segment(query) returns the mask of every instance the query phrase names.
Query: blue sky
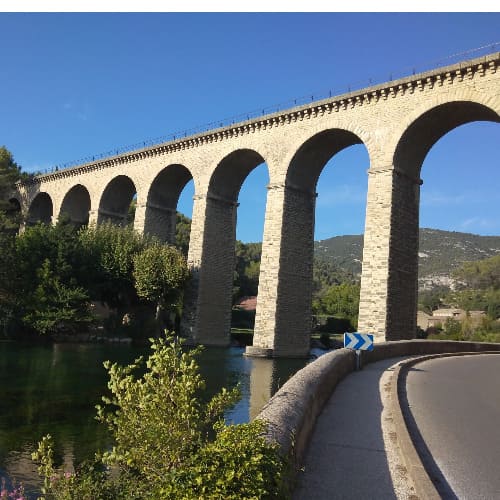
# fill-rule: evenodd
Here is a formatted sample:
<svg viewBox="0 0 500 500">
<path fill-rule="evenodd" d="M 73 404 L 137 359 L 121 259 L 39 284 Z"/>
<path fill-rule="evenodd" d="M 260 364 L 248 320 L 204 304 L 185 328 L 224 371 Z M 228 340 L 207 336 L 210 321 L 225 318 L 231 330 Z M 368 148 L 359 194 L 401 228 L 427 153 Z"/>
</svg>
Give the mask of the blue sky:
<svg viewBox="0 0 500 500">
<path fill-rule="evenodd" d="M 5 13 L 0 13 L 1 108 L 0 143 L 7 147 L 26 171 L 38 170 L 142 141 L 331 89 L 336 93 L 371 81 L 384 81 L 430 67 L 450 55 L 500 41 L 500 13 L 157 13 Z M 486 234 L 500 234 L 498 207 L 500 187 L 499 155 L 500 131 L 498 124 L 478 123 L 462 126 L 441 139 L 431 150 L 423 166 L 421 226 Z M 322 173 L 317 189 L 316 238 L 320 239 L 339 234 L 363 233 L 368 159 L 364 146 L 355 146 L 334 157 Z M 244 241 L 261 241 L 268 173 L 263 165 L 249 175 L 240 193 L 237 236 Z M 179 209 L 190 215 L 193 191 L 189 185 L 181 196 Z"/>
</svg>

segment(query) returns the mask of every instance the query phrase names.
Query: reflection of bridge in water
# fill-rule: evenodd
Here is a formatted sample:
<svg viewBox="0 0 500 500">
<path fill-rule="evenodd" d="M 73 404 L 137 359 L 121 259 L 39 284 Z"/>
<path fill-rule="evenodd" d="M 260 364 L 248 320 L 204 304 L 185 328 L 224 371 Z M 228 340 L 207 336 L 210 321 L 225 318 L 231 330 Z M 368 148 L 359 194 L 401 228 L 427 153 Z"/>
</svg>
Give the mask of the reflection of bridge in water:
<svg viewBox="0 0 500 500">
<path fill-rule="evenodd" d="M 359 317 L 359 330 L 375 334 L 377 340 L 396 340 L 414 337 L 416 330 L 420 169 L 429 150 L 443 135 L 458 126 L 475 120 L 500 122 L 499 52 L 455 64 L 210 131 L 41 176 L 20 186 L 17 200 L 30 221 L 54 222 L 63 212 L 76 222 L 125 222 L 132 197 L 137 194 L 134 228 L 173 243 L 178 198 L 187 182 L 193 178 L 195 189 L 188 261 L 194 273 L 186 297 L 182 331 L 195 343 L 225 345 L 229 343 L 236 219 L 239 189 L 247 176 L 258 164 L 266 163 L 269 176 L 254 342 L 246 353 L 258 356 L 302 356 L 308 353 L 311 311 L 313 240 L 316 183 L 326 163 L 340 151 L 354 144 L 365 144 L 370 160 Z"/>
<path fill-rule="evenodd" d="M 275 360 L 255 357 L 251 359 L 252 366 L 250 377 L 249 419 L 252 420 L 258 415 L 264 406 L 270 399 L 287 381 L 298 370 L 305 365 L 304 360 L 288 360 L 287 364 L 279 360 Z"/>
</svg>

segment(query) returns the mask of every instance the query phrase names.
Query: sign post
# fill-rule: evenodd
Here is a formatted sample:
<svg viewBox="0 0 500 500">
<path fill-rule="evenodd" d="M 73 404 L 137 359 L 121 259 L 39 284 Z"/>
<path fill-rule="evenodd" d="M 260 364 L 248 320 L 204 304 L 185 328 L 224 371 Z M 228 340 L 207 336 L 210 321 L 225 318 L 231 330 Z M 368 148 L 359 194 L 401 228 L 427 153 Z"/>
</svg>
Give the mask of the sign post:
<svg viewBox="0 0 500 500">
<path fill-rule="evenodd" d="M 356 332 L 351 333 L 345 332 L 344 335 L 344 347 L 347 348 L 352 349 L 356 351 L 356 370 L 361 370 L 361 351 L 366 350 L 370 351 L 374 349 L 373 340 L 374 340 L 373 335 Z"/>
</svg>

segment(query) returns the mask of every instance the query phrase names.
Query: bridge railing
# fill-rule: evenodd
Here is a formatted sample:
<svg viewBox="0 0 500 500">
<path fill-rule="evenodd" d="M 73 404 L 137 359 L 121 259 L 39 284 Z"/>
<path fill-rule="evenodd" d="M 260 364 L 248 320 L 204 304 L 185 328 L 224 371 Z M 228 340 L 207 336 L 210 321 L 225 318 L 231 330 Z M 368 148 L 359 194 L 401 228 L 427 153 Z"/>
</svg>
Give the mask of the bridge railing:
<svg viewBox="0 0 500 500">
<path fill-rule="evenodd" d="M 454 64 L 469 59 L 473 59 L 490 54 L 500 50 L 500 42 L 495 42 L 481 47 L 450 55 L 439 60 L 424 62 L 373 78 L 365 79 L 315 92 L 278 103 L 229 117 L 217 120 L 185 130 L 175 132 L 127 145 L 114 148 L 107 151 L 66 162 L 40 172 L 42 175 L 115 156 L 141 149 L 152 147 L 164 143 L 183 139 L 198 134 L 202 134 L 215 129 L 229 127 L 237 123 L 253 120 L 299 106 L 303 106 L 340 95 L 356 91 L 379 84 L 395 80 L 415 74 Z"/>
</svg>

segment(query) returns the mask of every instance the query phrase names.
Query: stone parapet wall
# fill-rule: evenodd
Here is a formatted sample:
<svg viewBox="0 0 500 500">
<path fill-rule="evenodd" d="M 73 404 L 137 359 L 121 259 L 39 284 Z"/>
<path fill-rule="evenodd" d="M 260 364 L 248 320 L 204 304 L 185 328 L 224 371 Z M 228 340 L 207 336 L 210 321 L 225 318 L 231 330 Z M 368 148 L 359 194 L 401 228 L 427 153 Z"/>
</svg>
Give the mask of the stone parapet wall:
<svg viewBox="0 0 500 500">
<path fill-rule="evenodd" d="M 268 423 L 268 431 L 267 438 L 272 442 L 278 443 L 284 456 L 288 457 L 295 468 L 292 473 L 300 467 L 318 417 L 337 386 L 347 375 L 356 369 L 355 351 L 348 349 L 338 349 L 322 356 L 299 371 L 280 388 L 256 417 Z M 500 344 L 438 340 L 404 340 L 395 342 L 386 342 L 375 345 L 374 351 L 362 351 L 362 364 L 369 363 L 389 358 L 402 356 L 468 352 L 500 352 Z"/>
</svg>

